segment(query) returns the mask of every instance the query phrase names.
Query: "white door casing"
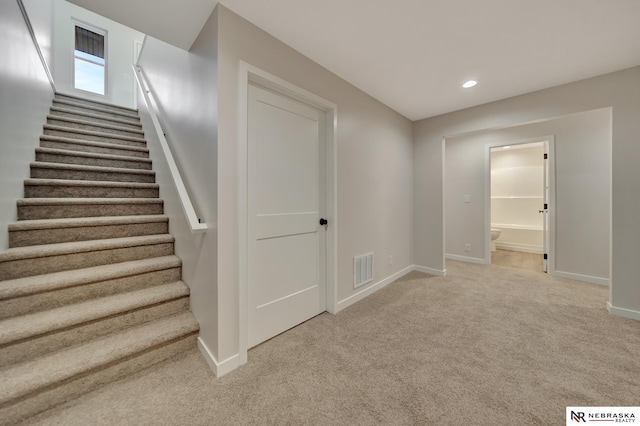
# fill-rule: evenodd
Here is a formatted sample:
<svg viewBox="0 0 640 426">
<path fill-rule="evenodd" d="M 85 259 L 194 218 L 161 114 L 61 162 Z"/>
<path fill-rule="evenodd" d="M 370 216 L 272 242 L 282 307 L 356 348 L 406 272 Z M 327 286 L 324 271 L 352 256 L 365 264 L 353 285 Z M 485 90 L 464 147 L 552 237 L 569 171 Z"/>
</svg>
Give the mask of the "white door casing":
<svg viewBox="0 0 640 426">
<path fill-rule="evenodd" d="M 326 177 L 325 112 L 307 104 L 253 85 L 248 85 L 248 116 L 247 136 L 248 174 L 248 253 L 247 277 L 248 283 L 248 347 L 252 347 L 326 310 L 326 229 L 318 223 L 326 214 L 325 187 Z"/>
<path fill-rule="evenodd" d="M 550 160 L 549 143 L 548 141 L 544 141 L 543 191 L 543 205 L 541 211 L 543 215 L 543 252 L 544 256 L 543 261 L 543 271 L 547 273 L 549 272 L 549 263 L 548 259 L 549 255 L 550 237 L 549 211 L 550 207 L 550 169 L 549 164 Z"/>
</svg>

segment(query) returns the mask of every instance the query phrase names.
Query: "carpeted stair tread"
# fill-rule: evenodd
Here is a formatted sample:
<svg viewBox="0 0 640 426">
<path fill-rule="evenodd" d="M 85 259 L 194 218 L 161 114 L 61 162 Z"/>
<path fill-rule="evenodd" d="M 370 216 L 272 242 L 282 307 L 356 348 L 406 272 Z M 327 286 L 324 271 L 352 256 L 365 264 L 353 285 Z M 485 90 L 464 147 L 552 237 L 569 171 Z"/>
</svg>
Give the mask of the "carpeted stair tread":
<svg viewBox="0 0 640 426">
<path fill-rule="evenodd" d="M 67 148 L 67 149 L 53 148 L 41 146 L 35 149 L 55 149 L 78 153 L 77 155 L 82 155 L 83 153 L 101 155 L 114 155 L 126 157 L 131 157 L 147 159 L 149 154 L 149 148 L 126 145 L 70 138 L 62 136 L 46 135 L 42 135 L 40 138 L 41 143 L 55 143 L 73 145 L 74 147 L 88 150 L 92 148 L 104 150 L 118 151 L 122 154 L 111 154 L 104 152 L 81 151 Z"/>
<path fill-rule="evenodd" d="M 168 222 L 168 217 L 164 215 L 140 215 L 138 216 L 107 216 L 83 218 L 71 218 L 49 219 L 29 220 L 10 223 L 8 226 L 9 231 L 37 230 L 44 229 L 73 228 L 83 226 L 91 227 L 96 226 L 120 224 L 136 224 L 156 222 Z"/>
<path fill-rule="evenodd" d="M 182 281 L 154 286 L 144 289 L 101 298 L 31 314 L 14 317 L 0 321 L 0 346 L 75 326 L 87 322 L 91 322 L 103 318 L 120 314 L 144 307 L 187 296 L 190 290 Z"/>
<path fill-rule="evenodd" d="M 95 240 L 33 246 L 12 248 L 0 252 L 0 263 L 17 260 L 32 259 L 76 253 L 84 253 L 94 251 L 100 251 L 120 248 L 135 247 L 154 244 L 173 243 L 175 238 L 170 234 L 163 234 L 159 235 L 142 236 L 118 238 Z"/>
<path fill-rule="evenodd" d="M 130 110 L 118 110 L 105 108 L 99 104 L 92 105 L 82 104 L 70 99 L 53 98 L 53 107 L 59 107 L 74 111 L 86 112 L 90 112 L 97 115 L 103 114 L 105 116 L 121 117 L 123 119 L 139 120 L 139 116 L 136 111 Z"/>
<path fill-rule="evenodd" d="M 121 124 L 135 126 L 141 129 L 141 124 L 139 119 L 132 118 L 128 119 L 122 118 L 109 117 L 88 111 L 79 111 L 71 109 L 60 107 L 52 106 L 50 110 L 51 114 L 55 116 L 59 116 L 63 114 L 69 114 L 75 116 L 82 117 L 86 117 L 82 119 L 89 121 L 94 120 L 102 120 L 110 122 L 116 125 Z"/>
<path fill-rule="evenodd" d="M 151 215 L 164 214 L 164 201 L 159 198 L 138 197 L 124 198 L 120 197 L 114 198 L 98 198 L 90 197 L 84 198 L 71 197 L 67 198 L 54 197 L 50 198 L 27 198 L 17 200 L 18 216 L 18 221 L 54 218 L 68 218 L 110 216 Z"/>
<path fill-rule="evenodd" d="M 0 301 L 8 299 L 73 287 L 119 278 L 127 277 L 170 268 L 180 267 L 182 263 L 179 257 L 172 255 L 111 264 L 87 268 L 52 273 L 4 281 L 0 282 Z"/>
<path fill-rule="evenodd" d="M 76 164 L 55 163 L 40 161 L 30 163 L 31 174 L 31 178 L 46 179 L 77 180 L 91 180 L 104 182 L 107 181 L 147 183 L 155 183 L 155 172 L 150 170 L 112 167 Z"/>
<path fill-rule="evenodd" d="M 42 162 L 60 164 L 70 164 L 101 167 L 109 167 L 136 170 L 152 170 L 152 160 L 147 158 L 134 157 L 122 155 L 107 154 L 76 151 L 53 148 L 44 148 L 40 147 L 36 149 L 36 162 Z"/>
<path fill-rule="evenodd" d="M 18 207 L 22 206 L 55 205 L 92 205 L 121 204 L 154 204 L 163 203 L 163 200 L 155 198 L 72 198 L 55 198 L 26 198 L 17 200 Z"/>
<path fill-rule="evenodd" d="M 199 327 L 197 322 L 189 311 L 181 314 L 160 319 L 76 346 L 47 355 L 34 360 L 15 365 L 0 371 L 0 375 L 3 379 L 3 385 L 0 389 L 0 408 L 14 401 L 50 387 L 56 386 L 79 375 L 83 375 L 136 355 L 198 331 Z"/>
<path fill-rule="evenodd" d="M 48 124 L 43 125 L 44 131 L 56 131 L 65 133 L 69 133 L 88 136 L 95 136 L 105 138 L 117 145 L 124 144 L 123 142 L 126 141 L 140 144 L 144 147 L 146 144 L 146 140 L 142 137 L 127 136 L 82 129 L 64 126 Z"/>
<path fill-rule="evenodd" d="M 55 115 L 47 115 L 47 123 L 60 126 L 64 126 L 70 128 L 83 128 L 82 126 L 94 127 L 98 129 L 87 129 L 93 131 L 102 132 L 109 135 L 114 134 L 110 132 L 119 131 L 129 133 L 134 137 L 143 137 L 144 133 L 141 128 L 132 129 L 126 126 L 122 126 L 115 124 L 104 124 L 96 121 L 84 120 Z"/>
<path fill-rule="evenodd" d="M 84 197 L 95 198 L 132 198 L 149 197 L 154 198 L 159 196 L 159 185 L 155 183 L 121 182 L 86 180 L 42 179 L 24 179 L 24 194 L 26 198 L 80 198 Z"/>
<path fill-rule="evenodd" d="M 56 101 L 67 100 L 73 102 L 82 106 L 92 106 L 112 109 L 138 115 L 138 111 L 135 109 L 114 104 L 106 102 L 91 100 L 82 97 L 66 94 L 56 93 L 54 98 Z"/>
<path fill-rule="evenodd" d="M 29 220 L 24 220 L 8 224 L 9 248 L 57 243 L 137 236 L 168 233 L 168 216 L 158 215 L 101 216 L 78 218 L 39 219 Z"/>
</svg>

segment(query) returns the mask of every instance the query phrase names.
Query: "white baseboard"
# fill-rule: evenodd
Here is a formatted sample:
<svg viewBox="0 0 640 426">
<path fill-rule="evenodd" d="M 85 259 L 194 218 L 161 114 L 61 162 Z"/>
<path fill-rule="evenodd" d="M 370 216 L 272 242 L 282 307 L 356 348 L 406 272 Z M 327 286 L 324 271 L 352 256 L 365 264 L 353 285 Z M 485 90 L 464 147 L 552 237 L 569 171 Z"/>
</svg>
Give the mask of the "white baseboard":
<svg viewBox="0 0 640 426">
<path fill-rule="evenodd" d="M 475 258 L 462 256 L 451 254 L 445 254 L 445 258 L 451 260 L 466 262 L 479 264 L 486 265 L 487 265 L 487 261 L 485 259 L 479 258 Z"/>
<path fill-rule="evenodd" d="M 446 276 L 446 269 L 442 270 L 439 270 L 427 267 L 416 265 L 412 265 L 412 270 L 432 275 L 441 276 Z"/>
<path fill-rule="evenodd" d="M 409 266 L 376 283 L 368 286 L 368 287 L 343 300 L 338 302 L 336 306 L 336 313 L 348 307 L 377 291 L 383 288 L 389 284 L 407 274 L 413 270 L 412 266 Z"/>
<path fill-rule="evenodd" d="M 226 374 L 235 369 L 239 366 L 239 354 L 234 355 L 228 358 L 221 362 L 218 362 L 215 357 L 204 342 L 199 336 L 197 340 L 198 344 L 198 347 L 210 368 L 216 377 L 220 377 Z"/>
<path fill-rule="evenodd" d="M 607 308 L 609 312 L 613 315 L 621 317 L 635 320 L 640 321 L 640 311 L 636 311 L 617 307 L 612 306 L 610 302 L 607 302 Z"/>
<path fill-rule="evenodd" d="M 594 284 L 606 286 L 608 287 L 610 284 L 610 280 L 606 278 L 596 277 L 578 274 L 555 270 L 552 275 L 558 277 L 570 279 L 589 283 Z"/>
<path fill-rule="evenodd" d="M 502 242 L 495 241 L 496 248 L 499 249 L 507 250 L 524 252 L 538 254 L 543 254 L 544 252 L 542 246 L 529 244 L 520 243 Z"/>
</svg>

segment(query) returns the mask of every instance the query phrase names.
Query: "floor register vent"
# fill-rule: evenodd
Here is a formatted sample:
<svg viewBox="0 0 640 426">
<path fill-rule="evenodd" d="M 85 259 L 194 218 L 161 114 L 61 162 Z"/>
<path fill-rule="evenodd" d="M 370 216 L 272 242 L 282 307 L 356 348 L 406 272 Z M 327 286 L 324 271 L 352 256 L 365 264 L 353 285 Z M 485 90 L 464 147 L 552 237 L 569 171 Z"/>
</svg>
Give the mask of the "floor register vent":
<svg viewBox="0 0 640 426">
<path fill-rule="evenodd" d="M 373 281 L 373 264 L 374 256 L 373 252 L 354 257 L 354 289 L 372 281 Z"/>
</svg>

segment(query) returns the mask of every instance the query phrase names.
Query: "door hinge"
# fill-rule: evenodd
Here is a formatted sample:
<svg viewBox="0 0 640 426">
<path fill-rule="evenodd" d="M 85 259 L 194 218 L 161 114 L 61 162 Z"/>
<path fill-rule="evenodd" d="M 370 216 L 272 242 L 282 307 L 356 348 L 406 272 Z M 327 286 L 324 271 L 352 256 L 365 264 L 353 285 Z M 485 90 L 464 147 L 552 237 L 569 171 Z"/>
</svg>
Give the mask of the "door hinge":
<svg viewBox="0 0 640 426">
<path fill-rule="evenodd" d="M 548 208 L 548 204 L 546 203 L 544 203 L 544 207 L 543 207 L 546 211 Z"/>
<path fill-rule="evenodd" d="M 548 257 L 547 253 L 544 253 L 543 255 L 543 259 L 546 260 L 548 259 Z"/>
<path fill-rule="evenodd" d="M 548 154 L 546 153 L 544 153 L 544 159 L 548 159 Z"/>
</svg>

